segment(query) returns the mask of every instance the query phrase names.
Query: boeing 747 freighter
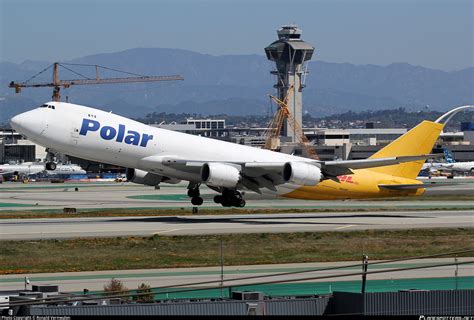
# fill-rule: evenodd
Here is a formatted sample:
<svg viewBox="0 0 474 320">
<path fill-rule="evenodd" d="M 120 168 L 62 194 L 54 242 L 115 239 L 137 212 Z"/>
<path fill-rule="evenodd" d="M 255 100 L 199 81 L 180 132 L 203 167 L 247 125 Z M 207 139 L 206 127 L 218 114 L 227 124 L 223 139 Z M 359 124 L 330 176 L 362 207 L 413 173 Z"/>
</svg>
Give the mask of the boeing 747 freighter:
<svg viewBox="0 0 474 320">
<path fill-rule="evenodd" d="M 157 185 L 162 182 L 175 183 L 181 180 L 189 181 L 188 194 L 193 205 L 202 205 L 199 188 L 202 183 L 219 193 L 213 200 L 225 207 L 235 206 L 240 207 L 246 206 L 241 191 L 245 189 L 261 193 L 265 191 L 281 197 L 304 199 L 348 199 L 419 195 L 424 192 L 425 185 L 416 178 L 425 160 L 433 156 L 429 154 L 443 127 L 441 123 L 424 121 L 367 159 L 342 161 L 319 161 L 227 142 L 167 130 L 146 125 L 121 116 L 88 107 L 62 102 L 48 102 L 40 107 L 18 115 L 11 119 L 12 127 L 36 143 L 62 153 L 90 160 L 126 167 L 129 181 L 149 185 Z"/>
</svg>

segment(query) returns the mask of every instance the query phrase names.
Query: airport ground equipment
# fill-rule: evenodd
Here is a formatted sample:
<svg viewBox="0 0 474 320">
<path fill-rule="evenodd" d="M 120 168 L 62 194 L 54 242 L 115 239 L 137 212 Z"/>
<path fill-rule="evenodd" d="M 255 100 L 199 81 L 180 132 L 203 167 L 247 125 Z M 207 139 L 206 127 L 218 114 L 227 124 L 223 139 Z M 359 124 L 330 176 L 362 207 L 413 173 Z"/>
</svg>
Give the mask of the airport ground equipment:
<svg viewBox="0 0 474 320">
<path fill-rule="evenodd" d="M 276 62 L 276 70 L 270 72 L 277 76 L 277 81 L 274 86 L 277 90 L 277 99 L 284 101 L 288 95 L 288 91 L 292 86 L 294 89 L 294 94 L 286 103 L 294 119 L 286 118 L 283 127 L 283 136 L 291 138 L 291 142 L 296 142 L 297 133 L 295 129 L 295 125 L 291 126 L 290 121 L 302 123 L 302 90 L 305 86 L 304 81 L 307 74 L 307 66 L 304 64 L 311 59 L 315 49 L 312 45 L 302 40 L 301 37 L 302 30 L 295 25 L 285 25 L 276 31 L 279 39 L 264 49 L 268 60 Z"/>
<path fill-rule="evenodd" d="M 53 87 L 52 101 L 61 101 L 60 88 L 68 88 L 73 85 L 109 84 L 124 83 L 149 82 L 185 80 L 182 76 L 177 75 L 161 76 L 146 76 L 132 73 L 97 65 L 62 63 L 55 62 L 35 75 L 25 82 L 19 82 L 11 81 L 9 85 L 10 88 L 14 88 L 16 93 L 20 93 L 23 88 L 30 88 Z M 105 78 L 101 78 L 99 70 L 108 70 L 133 75 L 133 77 Z M 51 67 L 53 70 L 52 82 L 34 83 L 29 82 L 43 73 L 50 69 Z M 72 66 L 93 67 L 95 68 L 95 78 L 91 78 L 84 75 L 71 69 Z M 59 75 L 59 66 L 69 71 L 82 77 L 82 79 L 64 80 L 60 80 Z"/>
</svg>

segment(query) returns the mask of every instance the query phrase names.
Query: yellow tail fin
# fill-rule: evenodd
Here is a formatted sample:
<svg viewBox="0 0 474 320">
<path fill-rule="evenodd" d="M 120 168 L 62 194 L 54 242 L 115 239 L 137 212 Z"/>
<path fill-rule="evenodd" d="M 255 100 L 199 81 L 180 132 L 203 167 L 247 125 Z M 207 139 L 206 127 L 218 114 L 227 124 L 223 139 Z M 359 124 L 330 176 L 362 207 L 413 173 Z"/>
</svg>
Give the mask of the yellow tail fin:
<svg viewBox="0 0 474 320">
<path fill-rule="evenodd" d="M 444 126 L 443 124 L 428 121 L 424 121 L 370 157 L 372 159 L 399 156 L 412 156 L 426 154 L 430 153 Z M 369 169 L 377 172 L 407 178 L 415 179 L 421 170 L 424 160 L 419 160 L 421 161 L 409 162 L 395 165 L 373 168 Z"/>
</svg>

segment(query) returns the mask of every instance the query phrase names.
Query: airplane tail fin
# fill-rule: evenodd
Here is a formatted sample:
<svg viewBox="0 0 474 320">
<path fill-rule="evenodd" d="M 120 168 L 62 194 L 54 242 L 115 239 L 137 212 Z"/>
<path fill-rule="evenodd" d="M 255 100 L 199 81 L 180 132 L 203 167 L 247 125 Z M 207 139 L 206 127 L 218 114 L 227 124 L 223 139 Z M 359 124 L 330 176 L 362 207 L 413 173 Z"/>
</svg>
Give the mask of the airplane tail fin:
<svg viewBox="0 0 474 320">
<path fill-rule="evenodd" d="M 447 147 L 443 146 L 443 151 L 445 158 L 446 163 L 455 163 L 455 161 L 450 151 Z"/>
<path fill-rule="evenodd" d="M 380 150 L 368 159 L 373 159 L 400 156 L 413 156 L 425 154 L 430 154 L 432 149 L 444 126 L 443 124 L 427 121 L 423 121 L 415 127 L 407 132 L 391 143 Z M 386 174 L 413 179 L 417 177 L 425 161 L 420 159 L 419 161 L 409 162 L 388 166 L 371 168 L 370 170 Z"/>
</svg>

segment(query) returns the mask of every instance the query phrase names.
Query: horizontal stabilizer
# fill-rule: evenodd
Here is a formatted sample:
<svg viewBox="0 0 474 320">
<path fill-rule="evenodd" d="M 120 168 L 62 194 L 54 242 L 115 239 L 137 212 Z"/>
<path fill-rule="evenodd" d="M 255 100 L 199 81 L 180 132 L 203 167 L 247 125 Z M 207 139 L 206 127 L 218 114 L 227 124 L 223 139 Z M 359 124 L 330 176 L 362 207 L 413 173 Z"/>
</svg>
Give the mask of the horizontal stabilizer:
<svg viewBox="0 0 474 320">
<path fill-rule="evenodd" d="M 439 187 L 446 186 L 463 184 L 461 183 L 437 183 L 431 182 L 433 183 L 417 184 L 382 184 L 377 186 L 380 188 L 392 190 L 409 190 L 425 188 Z"/>
</svg>

